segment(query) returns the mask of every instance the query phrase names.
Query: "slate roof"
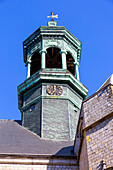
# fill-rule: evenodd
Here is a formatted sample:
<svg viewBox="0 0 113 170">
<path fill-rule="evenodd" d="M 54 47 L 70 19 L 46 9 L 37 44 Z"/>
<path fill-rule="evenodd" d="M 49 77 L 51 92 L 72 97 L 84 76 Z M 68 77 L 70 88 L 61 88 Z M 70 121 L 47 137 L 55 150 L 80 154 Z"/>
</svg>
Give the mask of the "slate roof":
<svg viewBox="0 0 113 170">
<path fill-rule="evenodd" d="M 63 156 L 61 155 L 69 156 L 73 156 L 73 154 L 71 151 L 73 148 L 74 141 L 58 141 L 41 139 L 40 137 L 28 130 L 23 127 L 16 122 L 12 120 L 0 120 L 0 154 L 19 154 L 38 155 L 58 155 Z"/>
</svg>

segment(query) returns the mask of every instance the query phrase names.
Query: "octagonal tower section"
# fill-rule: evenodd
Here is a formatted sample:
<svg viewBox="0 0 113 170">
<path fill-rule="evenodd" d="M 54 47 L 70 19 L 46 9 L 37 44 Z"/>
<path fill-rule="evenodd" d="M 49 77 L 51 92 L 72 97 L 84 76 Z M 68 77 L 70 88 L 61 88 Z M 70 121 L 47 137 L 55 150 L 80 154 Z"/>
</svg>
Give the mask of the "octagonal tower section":
<svg viewBox="0 0 113 170">
<path fill-rule="evenodd" d="M 42 26 L 39 28 L 23 42 L 24 60 L 27 67 L 27 78 L 23 83 L 18 86 L 18 105 L 22 115 L 22 125 L 42 138 L 48 139 L 61 140 L 73 140 L 75 135 L 76 130 L 80 111 L 82 102 L 84 98 L 86 98 L 88 91 L 86 87 L 79 81 L 79 71 L 78 69 L 80 60 L 81 50 L 81 42 L 64 27 L 62 26 L 54 26 L 53 22 L 48 22 L 51 23 L 47 26 Z"/>
</svg>

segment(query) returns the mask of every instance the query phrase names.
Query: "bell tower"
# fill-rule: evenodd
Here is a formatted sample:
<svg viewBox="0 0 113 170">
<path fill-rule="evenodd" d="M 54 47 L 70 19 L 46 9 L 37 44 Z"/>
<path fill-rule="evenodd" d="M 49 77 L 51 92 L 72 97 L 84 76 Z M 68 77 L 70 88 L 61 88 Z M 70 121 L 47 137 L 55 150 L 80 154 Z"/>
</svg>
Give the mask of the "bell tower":
<svg viewBox="0 0 113 170">
<path fill-rule="evenodd" d="M 18 103 L 22 116 L 22 125 L 42 138 L 58 140 L 73 140 L 75 136 L 81 105 L 83 100 L 87 95 L 88 91 L 86 87 L 80 82 L 79 77 L 79 71 L 78 69 L 80 60 L 81 50 L 81 42 L 64 27 L 62 26 L 57 26 L 57 22 L 53 21 L 52 17 L 52 21 L 48 22 L 48 26 L 42 26 L 39 28 L 23 42 L 24 60 L 25 64 L 27 68 L 27 78 L 23 83 L 18 86 Z"/>
</svg>

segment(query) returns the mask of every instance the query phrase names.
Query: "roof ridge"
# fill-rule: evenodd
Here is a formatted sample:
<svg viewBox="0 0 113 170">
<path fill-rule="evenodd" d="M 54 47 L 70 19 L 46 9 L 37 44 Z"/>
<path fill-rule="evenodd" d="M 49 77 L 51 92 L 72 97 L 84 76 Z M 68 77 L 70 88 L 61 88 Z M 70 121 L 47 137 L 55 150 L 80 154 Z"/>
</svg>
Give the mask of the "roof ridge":
<svg viewBox="0 0 113 170">
<path fill-rule="evenodd" d="M 111 83 L 109 83 L 109 84 L 104 87 L 103 87 L 98 90 L 93 94 L 84 100 L 83 99 L 83 103 L 94 97 L 96 95 L 105 89 L 107 89 L 105 88 L 111 85 Z"/>
<path fill-rule="evenodd" d="M 100 87 L 97 91 L 98 91 L 104 87 L 105 87 L 110 84 L 112 84 L 113 86 L 113 73 L 112 75 L 107 78 L 107 79 Z"/>
</svg>

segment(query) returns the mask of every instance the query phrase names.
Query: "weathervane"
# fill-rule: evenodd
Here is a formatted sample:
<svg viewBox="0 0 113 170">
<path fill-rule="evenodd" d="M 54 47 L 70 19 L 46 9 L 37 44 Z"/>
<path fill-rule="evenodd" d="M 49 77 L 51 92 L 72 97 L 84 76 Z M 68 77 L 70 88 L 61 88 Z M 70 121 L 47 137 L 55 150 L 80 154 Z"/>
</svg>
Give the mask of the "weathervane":
<svg viewBox="0 0 113 170">
<path fill-rule="evenodd" d="M 51 18 L 52 23 L 54 21 L 53 18 L 58 18 L 58 15 L 53 15 L 53 12 L 49 13 L 51 14 L 51 16 L 47 16 L 47 18 Z"/>
</svg>

